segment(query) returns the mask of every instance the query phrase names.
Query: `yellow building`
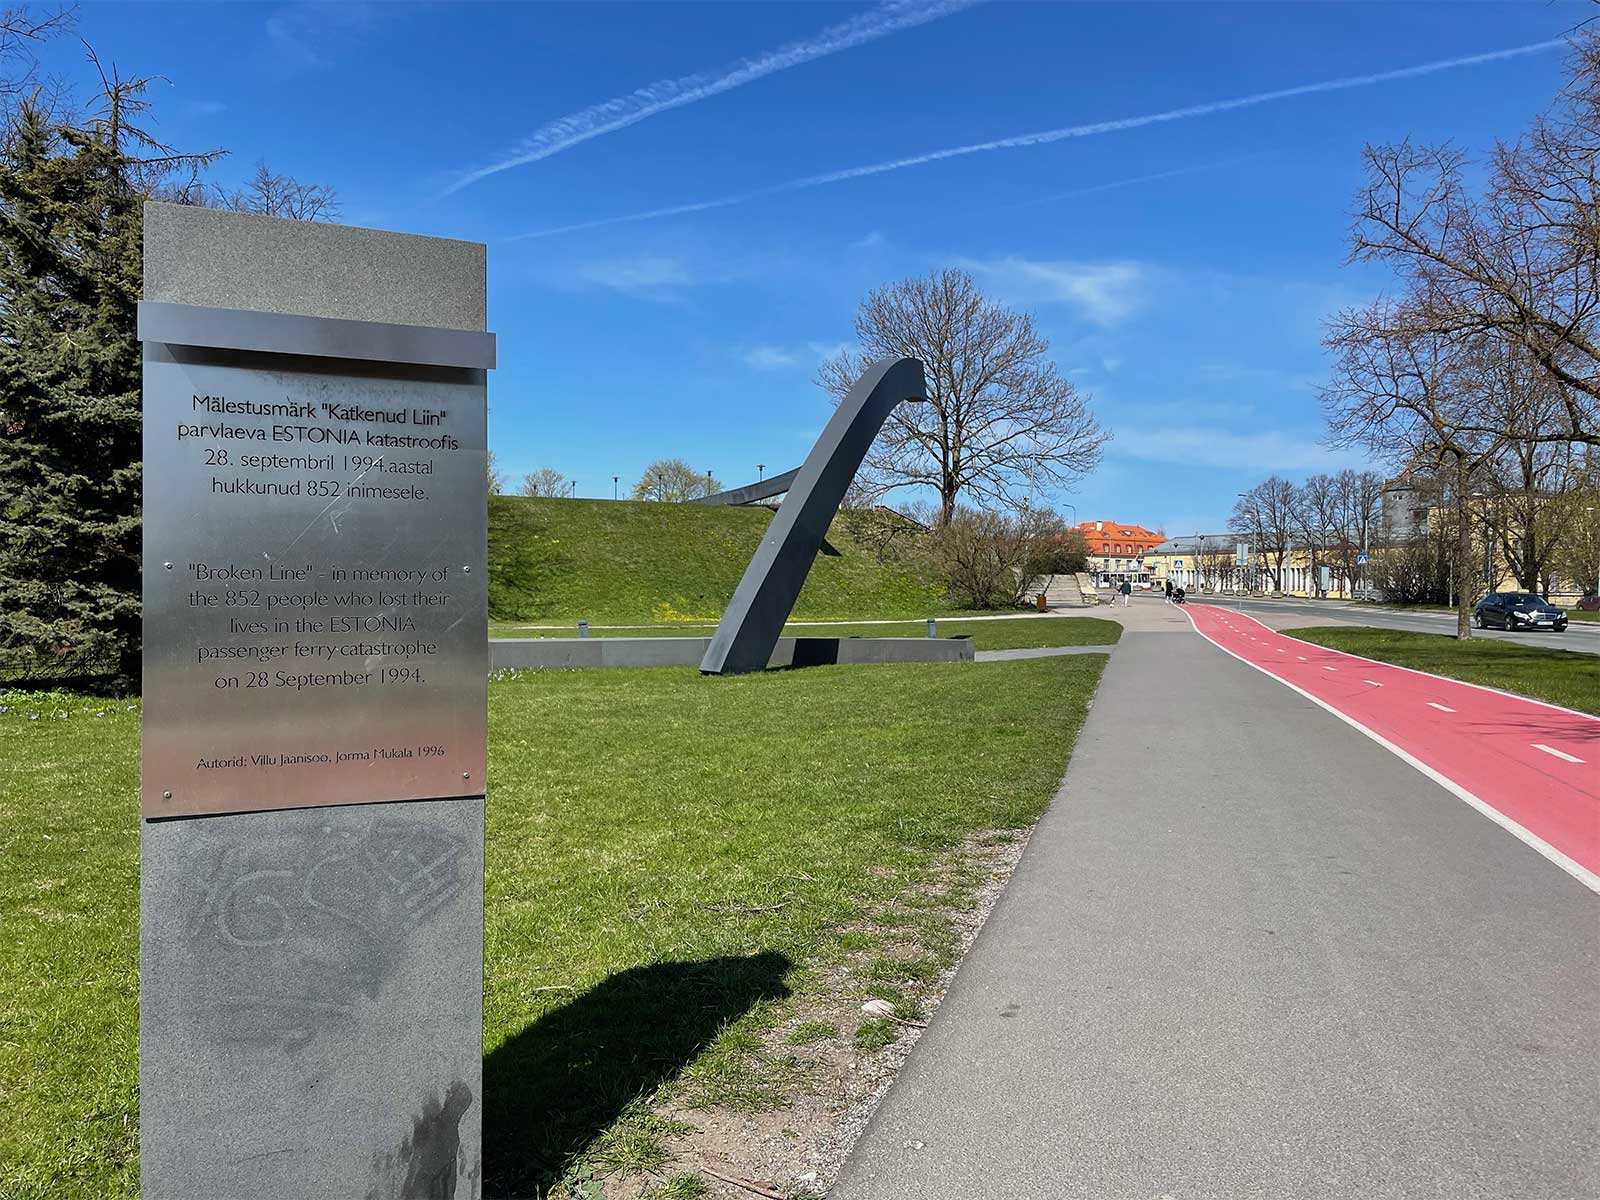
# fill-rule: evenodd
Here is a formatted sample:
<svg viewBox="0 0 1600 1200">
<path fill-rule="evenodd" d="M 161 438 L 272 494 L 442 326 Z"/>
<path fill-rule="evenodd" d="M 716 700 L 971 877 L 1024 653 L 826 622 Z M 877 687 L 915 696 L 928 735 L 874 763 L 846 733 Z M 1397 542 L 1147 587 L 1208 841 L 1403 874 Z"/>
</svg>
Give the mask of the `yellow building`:
<svg viewBox="0 0 1600 1200">
<path fill-rule="evenodd" d="M 1352 597 L 1359 583 L 1346 577 L 1340 568 L 1325 563 L 1319 554 L 1318 570 L 1313 573 L 1310 549 L 1296 545 L 1285 554 L 1279 578 L 1274 576 L 1275 559 L 1258 553 L 1247 534 L 1229 531 L 1173 538 L 1145 552 L 1144 564 L 1158 589 L 1168 582 L 1193 594 L 1266 592 L 1307 597 L 1318 595 Z"/>
</svg>

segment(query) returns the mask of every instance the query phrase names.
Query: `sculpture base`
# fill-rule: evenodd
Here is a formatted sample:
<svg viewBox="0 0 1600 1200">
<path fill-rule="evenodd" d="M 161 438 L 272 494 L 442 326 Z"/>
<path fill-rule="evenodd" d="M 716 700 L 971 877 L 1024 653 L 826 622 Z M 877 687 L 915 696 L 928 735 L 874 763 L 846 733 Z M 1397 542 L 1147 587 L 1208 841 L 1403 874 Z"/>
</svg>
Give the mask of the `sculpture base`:
<svg viewBox="0 0 1600 1200">
<path fill-rule="evenodd" d="M 697 637 L 593 637 L 587 638 L 497 639 L 490 640 L 491 669 L 564 669 L 626 667 L 700 666 L 712 639 Z M 768 662 L 769 669 L 836 664 L 967 662 L 975 658 L 971 639 L 781 637 Z"/>
</svg>

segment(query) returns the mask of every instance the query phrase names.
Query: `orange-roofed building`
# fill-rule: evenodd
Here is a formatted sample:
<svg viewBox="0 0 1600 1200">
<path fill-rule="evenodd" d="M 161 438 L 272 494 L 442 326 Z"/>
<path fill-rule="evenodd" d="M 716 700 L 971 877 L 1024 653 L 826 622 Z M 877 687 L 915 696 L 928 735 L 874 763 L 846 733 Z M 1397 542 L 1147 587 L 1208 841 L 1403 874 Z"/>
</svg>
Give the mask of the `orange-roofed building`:
<svg viewBox="0 0 1600 1200">
<path fill-rule="evenodd" d="M 1134 583 L 1149 583 L 1152 573 L 1146 570 L 1142 561 L 1145 552 L 1165 542 L 1165 535 L 1137 525 L 1101 520 L 1080 523 L 1077 527 L 1087 540 L 1090 571 L 1097 584 L 1118 584 L 1125 580 Z"/>
</svg>

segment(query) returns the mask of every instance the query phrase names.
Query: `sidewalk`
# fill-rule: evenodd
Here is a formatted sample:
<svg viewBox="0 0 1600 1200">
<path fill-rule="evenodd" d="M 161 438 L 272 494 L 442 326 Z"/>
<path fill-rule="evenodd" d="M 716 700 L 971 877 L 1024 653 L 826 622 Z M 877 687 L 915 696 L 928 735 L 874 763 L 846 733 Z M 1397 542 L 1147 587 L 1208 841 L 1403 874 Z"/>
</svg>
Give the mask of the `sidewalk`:
<svg viewBox="0 0 1600 1200">
<path fill-rule="evenodd" d="M 1138 1198 L 1245 1197 L 1574 1197 L 1591 1195 L 1600 1171 L 1600 1105 L 1595 896 L 1522 843 L 1338 719 L 1199 638 L 1179 610 L 1140 601 L 1114 612 L 1128 630 L 1109 663 L 1062 790 L 941 1007 L 847 1164 L 832 1200 L 894 1200 L 942 1196 Z"/>
</svg>

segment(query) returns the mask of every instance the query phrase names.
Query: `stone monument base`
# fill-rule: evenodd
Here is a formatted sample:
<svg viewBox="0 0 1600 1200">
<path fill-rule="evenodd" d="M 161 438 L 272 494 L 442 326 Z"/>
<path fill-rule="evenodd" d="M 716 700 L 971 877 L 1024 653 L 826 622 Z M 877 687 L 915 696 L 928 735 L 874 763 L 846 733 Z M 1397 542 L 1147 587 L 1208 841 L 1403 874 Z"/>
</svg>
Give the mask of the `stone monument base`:
<svg viewBox="0 0 1600 1200">
<path fill-rule="evenodd" d="M 699 637 L 594 637 L 580 638 L 496 639 L 490 641 L 491 669 L 562 669 L 628 667 L 700 666 L 712 639 Z M 845 664 L 929 663 L 974 661 L 973 642 L 968 638 L 866 638 L 780 637 L 767 665 L 771 668 Z"/>
</svg>

